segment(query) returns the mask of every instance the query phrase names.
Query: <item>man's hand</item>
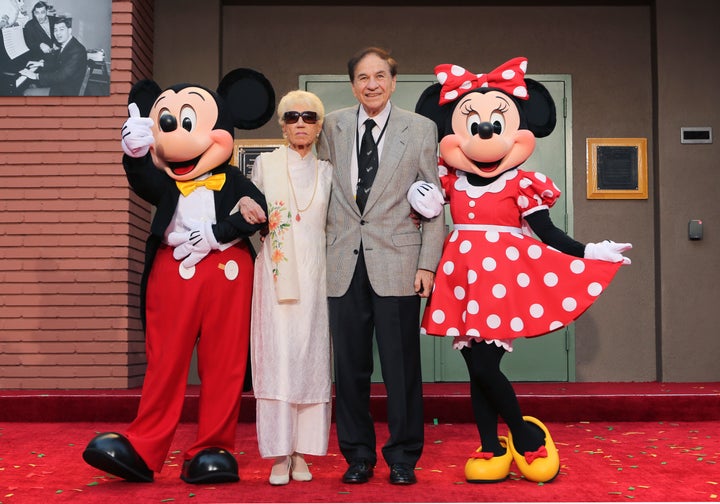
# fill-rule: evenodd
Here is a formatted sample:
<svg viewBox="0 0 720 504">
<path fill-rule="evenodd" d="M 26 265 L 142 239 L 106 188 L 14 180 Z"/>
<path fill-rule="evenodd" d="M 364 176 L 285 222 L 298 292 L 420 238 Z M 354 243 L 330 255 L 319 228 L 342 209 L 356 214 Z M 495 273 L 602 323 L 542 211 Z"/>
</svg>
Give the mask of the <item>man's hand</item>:
<svg viewBox="0 0 720 504">
<path fill-rule="evenodd" d="M 264 211 L 260 205 L 254 200 L 248 196 L 243 196 L 239 202 L 240 213 L 248 224 L 260 224 L 266 222 L 267 219 Z"/>
<path fill-rule="evenodd" d="M 141 117 L 139 109 L 136 103 L 132 103 L 128 105 L 129 117 L 124 124 L 121 131 L 121 143 L 123 151 L 130 157 L 137 158 L 144 157 L 148 152 L 150 147 L 154 142 L 154 138 L 151 129 L 154 123 L 152 119 Z"/>
<path fill-rule="evenodd" d="M 427 298 L 432 291 L 433 286 L 434 282 L 434 272 L 427 270 L 422 269 L 418 269 L 416 275 L 414 285 L 415 290 L 418 295 L 422 298 Z"/>
</svg>

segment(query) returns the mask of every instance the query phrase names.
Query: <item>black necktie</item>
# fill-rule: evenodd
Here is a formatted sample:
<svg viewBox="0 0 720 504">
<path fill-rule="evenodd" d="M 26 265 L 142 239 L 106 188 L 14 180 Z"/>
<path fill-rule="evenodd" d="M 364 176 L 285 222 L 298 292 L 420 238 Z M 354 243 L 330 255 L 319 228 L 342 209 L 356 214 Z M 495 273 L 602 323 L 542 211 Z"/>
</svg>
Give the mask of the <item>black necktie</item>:
<svg viewBox="0 0 720 504">
<path fill-rule="evenodd" d="M 375 121 L 371 119 L 367 119 L 364 124 L 365 128 L 358 155 L 358 178 L 356 200 L 358 206 L 361 212 L 363 211 L 377 171 L 379 158 L 376 144 L 372 134 L 372 131 L 375 126 Z"/>
</svg>

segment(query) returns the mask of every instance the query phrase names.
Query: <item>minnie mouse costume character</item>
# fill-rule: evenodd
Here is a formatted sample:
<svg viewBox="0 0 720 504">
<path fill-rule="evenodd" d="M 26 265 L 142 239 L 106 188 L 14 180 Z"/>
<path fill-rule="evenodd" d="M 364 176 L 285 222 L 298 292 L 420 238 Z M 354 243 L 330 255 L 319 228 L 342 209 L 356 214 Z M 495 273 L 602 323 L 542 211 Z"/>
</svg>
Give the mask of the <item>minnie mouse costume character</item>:
<svg viewBox="0 0 720 504">
<path fill-rule="evenodd" d="M 549 482 L 559 473 L 559 455 L 547 428 L 536 418 L 522 415 L 514 389 L 500 369 L 500 362 L 515 338 L 539 336 L 566 326 L 579 317 L 599 296 L 623 264 L 631 264 L 622 254 L 632 245 L 610 242 L 581 244 L 553 225 L 548 210 L 560 196 L 560 191 L 547 176 L 518 168 L 533 154 L 536 138 L 548 136 L 555 127 L 555 105 L 544 85 L 525 77 L 527 60 L 521 57 L 512 59 L 489 74 L 473 74 L 456 65 L 440 65 L 434 69 L 439 82 L 424 90 L 415 111 L 434 120 L 439 130 L 440 178 L 445 200 L 449 203 L 455 230 L 446 238 L 433 290 L 423 315 L 421 331 L 430 335 L 454 337 L 453 346 L 461 351 L 469 372 L 472 404 L 481 444 L 465 464 L 465 478 L 470 482 L 496 482 L 507 478 L 513 459 L 526 480 Z M 442 211 L 440 190 L 420 181 L 407 195 L 414 208 L 428 218 Z M 498 416 L 502 417 L 509 429 L 508 436 L 498 436 Z M 542 241 L 531 236 L 532 230 Z"/>
<path fill-rule="evenodd" d="M 263 195 L 235 166 L 229 165 L 233 150 L 233 128 L 250 129 L 260 127 L 273 116 L 275 95 L 272 86 L 262 74 L 250 69 L 235 69 L 223 78 L 216 92 L 199 85 L 179 84 L 162 91 L 154 81 L 144 79 L 133 86 L 128 99 L 130 116 L 122 128 L 123 165 L 134 192 L 157 208 L 147 243 L 141 294 L 141 309 L 146 335 L 147 368 L 138 413 L 124 434 L 102 433 L 91 440 L 83 453 L 84 460 L 92 466 L 130 481 L 149 482 L 162 469 L 180 417 L 193 350 L 197 342 L 198 368 L 201 381 L 197 438 L 185 452 L 181 478 L 192 484 L 239 481 L 238 468 L 233 451 L 248 354 L 253 267 L 253 252 L 248 238 L 262 227 L 267 209 Z"/>
</svg>

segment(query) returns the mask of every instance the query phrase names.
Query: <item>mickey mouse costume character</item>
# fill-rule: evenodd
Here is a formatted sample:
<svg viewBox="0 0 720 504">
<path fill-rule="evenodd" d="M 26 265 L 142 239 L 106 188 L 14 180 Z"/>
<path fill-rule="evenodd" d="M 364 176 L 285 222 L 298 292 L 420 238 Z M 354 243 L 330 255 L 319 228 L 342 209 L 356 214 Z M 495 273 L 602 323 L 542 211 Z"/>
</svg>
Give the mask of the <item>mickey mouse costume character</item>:
<svg viewBox="0 0 720 504">
<path fill-rule="evenodd" d="M 507 478 L 513 460 L 526 479 L 538 482 L 550 481 L 559 473 L 559 455 L 548 430 L 539 419 L 522 415 L 513 386 L 500 369 L 500 361 L 518 337 L 537 337 L 572 323 L 594 302 L 610 282 L 622 264 L 631 264 L 622 254 L 632 245 L 610 242 L 581 244 L 553 225 L 548 212 L 561 192 L 547 176 L 518 168 L 533 154 L 536 139 L 551 134 L 556 122 L 554 102 L 544 85 L 524 77 L 528 60 L 518 56 L 488 74 L 473 74 L 456 65 L 444 64 L 434 68 L 439 82 L 425 89 L 415 109 L 435 121 L 439 132 L 439 173 L 444 196 L 434 186 L 420 181 L 407 195 L 415 210 L 429 218 L 441 211 L 444 200 L 448 200 L 455 229 L 446 238 L 433 290 L 424 312 L 420 330 L 430 335 L 454 337 L 453 346 L 461 351 L 469 372 L 472 404 L 481 444 L 465 464 L 465 476 L 468 482 L 496 482 Z M 509 429 L 508 436 L 498 436 L 498 416 L 502 417 Z M 532 230 L 541 241 L 531 236 Z"/>
<path fill-rule="evenodd" d="M 193 350 L 197 342 L 198 368 L 201 381 L 197 438 L 185 452 L 181 478 L 192 484 L 239 481 L 237 463 L 232 453 L 247 363 L 253 271 L 253 252 L 248 238 L 262 227 L 267 210 L 263 194 L 235 167 L 228 164 L 232 156 L 234 128 L 249 129 L 260 127 L 274 115 L 274 88 L 262 74 L 250 69 L 235 69 L 223 78 L 216 92 L 195 84 L 177 84 L 163 91 L 153 80 L 143 80 L 134 85 L 128 98 L 130 116 L 122 128 L 123 163 L 129 183 L 138 195 L 156 207 L 146 248 L 146 262 L 142 280 L 141 310 L 146 334 L 147 367 L 138 413 L 124 434 L 102 433 L 91 440 L 83 453 L 84 460 L 92 466 L 130 481 L 149 482 L 162 468 L 180 417 Z"/>
</svg>

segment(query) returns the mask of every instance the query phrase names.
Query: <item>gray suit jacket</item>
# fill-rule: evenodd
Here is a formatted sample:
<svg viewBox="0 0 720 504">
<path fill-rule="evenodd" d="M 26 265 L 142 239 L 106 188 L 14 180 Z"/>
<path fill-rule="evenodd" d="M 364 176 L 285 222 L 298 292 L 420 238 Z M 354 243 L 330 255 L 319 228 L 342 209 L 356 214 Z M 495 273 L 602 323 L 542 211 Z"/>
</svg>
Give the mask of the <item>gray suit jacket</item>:
<svg viewBox="0 0 720 504">
<path fill-rule="evenodd" d="M 329 113 L 325 119 L 322 133 L 317 146 L 318 158 L 330 160 L 334 167 L 327 221 L 327 268 L 328 296 L 336 297 L 344 295 L 350 284 L 362 242 L 369 278 L 374 291 L 381 296 L 407 296 L 415 294 L 414 281 L 417 269 L 435 270 L 440 259 L 445 232 L 444 214 L 423 223 L 422 229 L 418 230 L 409 216 L 411 208 L 407 200 L 407 192 L 412 183 L 418 180 L 433 182 L 440 188 L 437 167 L 437 129 L 433 122 L 422 116 L 393 106 L 385 134 L 385 139 L 378 170 L 363 215 L 359 210 L 355 201 L 350 172 L 356 128 L 357 106 Z"/>
</svg>

